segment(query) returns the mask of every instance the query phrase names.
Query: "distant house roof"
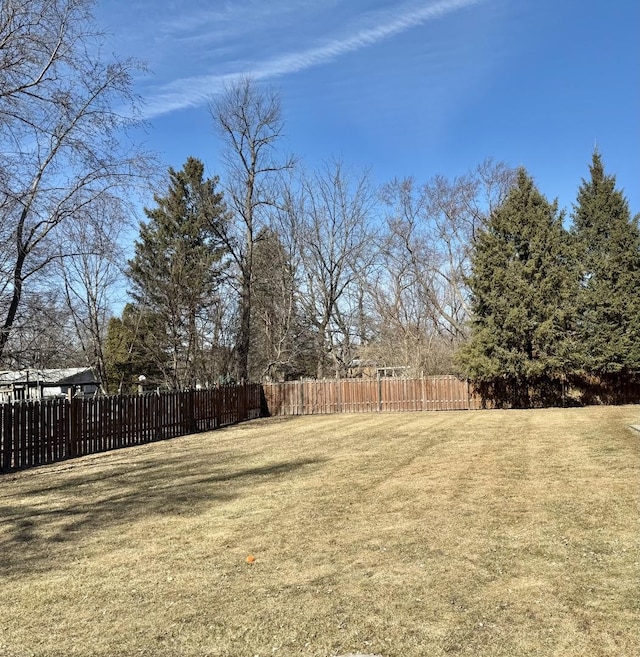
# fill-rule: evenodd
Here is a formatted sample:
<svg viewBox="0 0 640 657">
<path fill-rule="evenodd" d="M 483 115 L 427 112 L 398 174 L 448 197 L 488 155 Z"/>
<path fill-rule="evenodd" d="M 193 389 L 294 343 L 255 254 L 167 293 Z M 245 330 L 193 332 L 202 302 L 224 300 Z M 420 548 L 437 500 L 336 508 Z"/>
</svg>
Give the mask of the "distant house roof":
<svg viewBox="0 0 640 657">
<path fill-rule="evenodd" d="M 0 385 L 23 384 L 40 384 L 46 386 L 71 385 L 76 384 L 97 383 L 95 375 L 91 368 L 65 368 L 63 369 L 32 369 L 16 371 L 0 371 Z"/>
</svg>

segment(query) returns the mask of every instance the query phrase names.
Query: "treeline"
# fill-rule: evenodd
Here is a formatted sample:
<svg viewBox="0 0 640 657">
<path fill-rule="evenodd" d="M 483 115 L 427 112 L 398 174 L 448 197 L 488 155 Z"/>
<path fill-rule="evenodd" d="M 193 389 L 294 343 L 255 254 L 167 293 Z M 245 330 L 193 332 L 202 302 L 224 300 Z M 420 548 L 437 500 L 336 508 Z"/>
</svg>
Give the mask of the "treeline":
<svg viewBox="0 0 640 657">
<path fill-rule="evenodd" d="M 472 173 L 451 182 L 439 177 L 420 187 L 411 180 L 395 181 L 376 194 L 365 177 L 352 178 L 339 162 L 281 189 L 282 197 L 271 196 L 251 241 L 218 188 L 218 179 L 204 180 L 202 163 L 191 157 L 180 172 L 170 170 L 168 191 L 147 214 L 128 273 L 133 301 L 119 318 L 111 319 L 107 340 L 108 370 L 118 377 L 114 382 L 132 382 L 140 371 L 169 387 L 189 387 L 227 379 L 280 380 L 300 377 L 353 376 L 385 367 L 410 375 L 457 372 L 476 382 L 487 398 L 519 405 L 557 402 L 570 385 L 585 390 L 595 383 L 611 386 L 612 378 L 640 371 L 640 230 L 613 176 L 606 175 L 600 154 L 595 152 L 588 177 L 581 185 L 568 229 L 564 213 L 542 195 L 527 172 L 488 162 Z M 247 353 L 237 346 L 244 314 L 249 316 Z M 243 267 L 251 272 L 249 290 L 243 291 Z"/>
<path fill-rule="evenodd" d="M 420 186 L 412 180 L 395 181 L 376 191 L 365 174 L 356 176 L 340 162 L 330 162 L 323 170 L 304 174 L 291 160 L 279 162 L 274 147 L 282 128 L 278 98 L 245 79 L 212 108 L 212 116 L 228 146 L 228 182 L 204 178 L 203 163 L 190 157 L 180 172 L 170 169 L 166 193 L 155 195 L 155 207 L 148 209 L 127 272 L 132 300 L 120 318 L 111 320 L 107 340 L 107 369 L 119 387 L 134 380 L 137 373 L 175 389 L 227 380 L 279 380 L 302 377 L 355 376 L 384 367 L 409 375 L 458 372 L 479 384 L 487 397 L 521 405 L 553 402 L 567 391 L 564 384 L 602 380 L 640 369 L 640 231 L 614 178 L 605 173 L 600 153 L 594 152 L 589 178 L 581 183 L 568 230 L 564 213 L 542 195 L 526 171 L 487 161 L 469 174 L 451 181 L 439 176 Z"/>
<path fill-rule="evenodd" d="M 166 186 L 156 194 L 143 222 L 126 272 L 131 300 L 120 317 L 111 319 L 105 343 L 105 365 L 111 389 L 128 389 L 142 373 L 149 384 L 179 389 L 227 381 L 356 376 L 385 366 L 409 375 L 451 373 L 455 349 L 466 340 L 468 334 L 470 257 L 476 236 L 494 209 L 503 205 L 517 173 L 502 163 L 487 161 L 471 172 L 452 181 L 438 176 L 422 186 L 410 179 L 396 180 L 376 190 L 366 173 L 355 172 L 339 160 L 330 161 L 317 171 L 306 171 L 290 158 L 279 158 L 278 143 L 283 129 L 278 95 L 245 79 L 234 85 L 209 109 L 226 149 L 223 176 L 206 178 L 202 161 L 191 156 L 180 170 L 169 169 Z"/>
<path fill-rule="evenodd" d="M 144 376 L 146 385 L 182 389 L 230 381 L 363 375 L 384 368 L 411 376 L 456 373 L 474 380 L 490 396 L 526 405 L 564 395 L 568 385 L 589 385 L 633 375 L 640 367 L 640 315 L 637 298 L 640 258 L 639 224 L 596 151 L 569 218 L 543 195 L 527 172 L 489 159 L 457 178 L 398 179 L 376 189 L 368 175 L 333 159 L 315 171 L 283 153 L 283 118 L 278 94 L 244 78 L 210 102 L 209 111 L 223 147 L 219 176 L 207 177 L 203 162 L 195 157 L 158 178 L 153 160 L 125 137 L 134 111 L 121 118 L 113 108 L 136 103 L 130 87 L 133 62 L 95 60 L 100 36 L 93 26 L 90 0 L 56 0 L 3 6 L 0 21 L 4 57 L 0 63 L 0 131 L 1 290 L 0 365 L 6 369 L 91 364 L 108 390 L 127 392 Z M 134 207 L 142 190 L 147 206 L 129 260 L 124 255 Z"/>
</svg>

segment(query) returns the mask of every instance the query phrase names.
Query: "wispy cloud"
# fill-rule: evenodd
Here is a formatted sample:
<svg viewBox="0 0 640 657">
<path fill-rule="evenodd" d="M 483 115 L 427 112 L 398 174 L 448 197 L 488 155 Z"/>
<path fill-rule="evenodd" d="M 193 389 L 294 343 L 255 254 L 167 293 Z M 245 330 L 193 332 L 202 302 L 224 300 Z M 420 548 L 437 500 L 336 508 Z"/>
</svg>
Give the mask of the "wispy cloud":
<svg viewBox="0 0 640 657">
<path fill-rule="evenodd" d="M 247 31 L 251 25 L 271 19 L 282 20 L 285 15 L 299 13 L 308 5 L 307 0 L 280 0 L 276 2 L 264 2 L 264 0 L 245 0 L 241 2 L 234 2 L 218 3 L 196 11 L 183 11 L 183 7 L 169 18 L 161 23 L 159 27 L 160 32 L 170 38 L 180 38 L 185 36 L 191 36 L 193 32 L 201 33 L 211 29 L 236 32 Z"/>
<path fill-rule="evenodd" d="M 270 79 L 299 72 L 314 67 L 330 63 L 347 54 L 369 47 L 414 28 L 465 8 L 480 3 L 485 0 L 440 0 L 425 6 L 414 6 L 379 15 L 377 23 L 372 26 L 356 28 L 352 33 L 321 45 L 273 57 L 263 62 L 238 62 L 232 67 L 227 66 L 227 72 L 223 74 L 207 74 L 180 78 L 166 84 L 147 95 L 146 116 L 152 118 L 178 110 L 202 105 L 213 95 L 220 92 L 227 83 L 240 76 L 249 74 L 258 79 Z"/>
</svg>

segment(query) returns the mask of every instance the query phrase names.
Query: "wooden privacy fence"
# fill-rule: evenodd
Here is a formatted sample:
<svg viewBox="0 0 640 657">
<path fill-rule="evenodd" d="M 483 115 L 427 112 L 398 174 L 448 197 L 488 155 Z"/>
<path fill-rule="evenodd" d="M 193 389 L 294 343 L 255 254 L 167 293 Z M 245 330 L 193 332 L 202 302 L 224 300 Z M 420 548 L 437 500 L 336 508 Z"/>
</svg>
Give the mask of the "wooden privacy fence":
<svg viewBox="0 0 640 657">
<path fill-rule="evenodd" d="M 385 378 L 373 379 L 308 380 L 282 383 L 263 384 L 264 395 L 269 414 L 273 416 L 343 413 L 360 413 L 396 411 L 457 410 L 473 410 L 482 408 L 482 399 L 467 381 L 453 376 L 438 376 L 418 379 Z"/>
<path fill-rule="evenodd" d="M 261 416 L 261 386 L 257 384 L 243 386 L 227 386 L 208 390 L 129 396 L 43 400 L 0 405 L 0 472 L 56 462 L 65 459 L 214 429 Z"/>
</svg>

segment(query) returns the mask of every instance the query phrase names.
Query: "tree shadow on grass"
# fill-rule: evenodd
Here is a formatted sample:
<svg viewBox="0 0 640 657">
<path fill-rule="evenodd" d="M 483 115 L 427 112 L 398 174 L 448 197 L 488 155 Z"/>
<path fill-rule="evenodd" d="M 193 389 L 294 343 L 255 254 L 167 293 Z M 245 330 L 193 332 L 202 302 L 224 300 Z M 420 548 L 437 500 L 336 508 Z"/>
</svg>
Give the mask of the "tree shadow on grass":
<svg viewBox="0 0 640 657">
<path fill-rule="evenodd" d="M 105 462 L 99 468 L 79 465 L 69 472 L 51 473 L 52 477 L 34 477 L 23 480 L 12 490 L 11 481 L 0 489 L 0 574 L 16 574 L 48 571 L 56 566 L 56 559 L 49 556 L 55 551 L 79 544 L 93 533 L 125 526 L 129 523 L 156 516 L 197 516 L 216 504 L 224 504 L 241 496 L 243 491 L 278 479 L 292 476 L 300 472 L 313 472 L 325 459 L 313 458 L 281 461 L 257 467 L 242 467 L 240 454 L 231 452 L 215 454 L 215 464 L 202 460 L 186 459 L 182 461 L 174 455 L 127 461 L 123 459 L 119 468 Z"/>
</svg>

